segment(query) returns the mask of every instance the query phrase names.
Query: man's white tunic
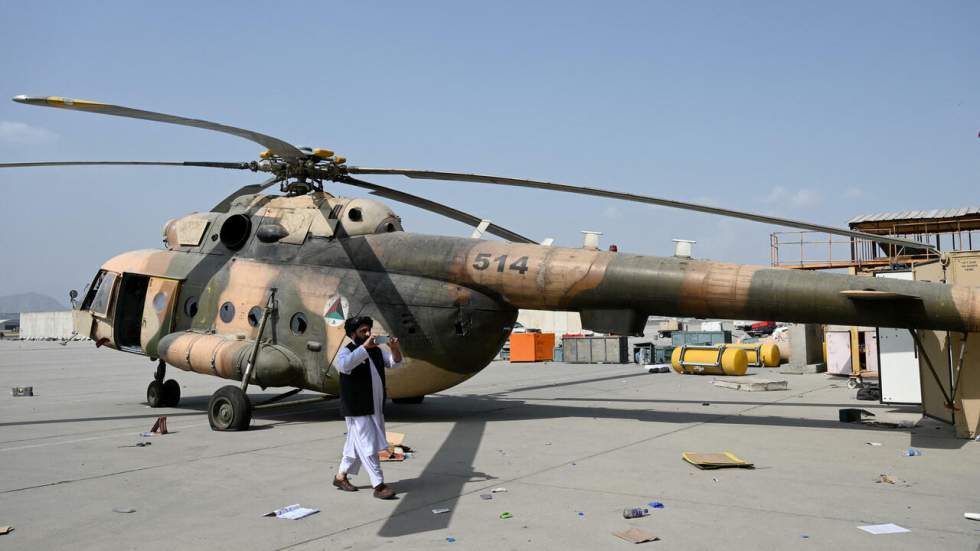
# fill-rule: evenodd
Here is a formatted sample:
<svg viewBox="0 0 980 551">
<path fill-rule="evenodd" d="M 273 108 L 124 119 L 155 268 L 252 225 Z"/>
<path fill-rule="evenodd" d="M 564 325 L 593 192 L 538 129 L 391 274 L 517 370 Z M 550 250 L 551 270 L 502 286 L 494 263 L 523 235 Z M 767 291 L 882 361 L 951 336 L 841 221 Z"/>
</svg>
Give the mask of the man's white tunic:
<svg viewBox="0 0 980 551">
<path fill-rule="evenodd" d="M 366 360 L 370 361 L 374 413 L 370 415 L 345 417 L 347 428 L 347 437 L 344 448 L 343 457 L 339 472 L 353 475 L 358 473 L 360 463 L 365 463 L 373 486 L 380 484 L 383 480 L 377 454 L 388 447 L 385 430 L 383 412 L 384 388 L 376 367 L 363 346 L 358 347 L 352 352 L 345 346 L 341 346 L 336 364 L 339 372 L 347 374 Z M 389 351 L 380 347 L 386 367 L 398 367 Z"/>
</svg>

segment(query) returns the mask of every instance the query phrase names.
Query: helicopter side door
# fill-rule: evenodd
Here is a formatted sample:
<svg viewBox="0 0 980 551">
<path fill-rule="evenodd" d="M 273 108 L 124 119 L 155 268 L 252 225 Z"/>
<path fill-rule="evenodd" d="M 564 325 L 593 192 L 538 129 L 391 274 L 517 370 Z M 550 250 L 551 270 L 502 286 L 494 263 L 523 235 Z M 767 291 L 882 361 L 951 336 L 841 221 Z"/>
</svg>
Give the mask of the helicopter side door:
<svg viewBox="0 0 980 551">
<path fill-rule="evenodd" d="M 170 330 L 173 319 L 173 312 L 179 281 L 174 279 L 154 277 L 136 273 L 124 273 L 121 278 L 113 312 L 113 338 L 116 348 L 124 351 L 156 357 L 156 347 L 160 338 Z"/>
<path fill-rule="evenodd" d="M 147 288 L 143 309 L 140 336 L 140 343 L 143 353 L 151 357 L 157 357 L 157 347 L 159 339 L 171 331 L 174 320 L 174 309 L 179 289 L 180 281 L 173 279 L 150 277 Z"/>
</svg>

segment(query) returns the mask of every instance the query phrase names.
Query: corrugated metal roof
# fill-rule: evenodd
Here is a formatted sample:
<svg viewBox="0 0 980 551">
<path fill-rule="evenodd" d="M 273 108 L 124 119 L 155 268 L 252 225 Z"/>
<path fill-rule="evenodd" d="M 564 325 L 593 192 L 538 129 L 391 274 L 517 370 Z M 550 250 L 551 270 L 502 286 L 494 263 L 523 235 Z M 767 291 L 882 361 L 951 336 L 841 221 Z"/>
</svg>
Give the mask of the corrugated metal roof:
<svg viewBox="0 0 980 551">
<path fill-rule="evenodd" d="M 960 208 L 940 209 L 910 211 L 905 211 L 859 215 L 850 220 L 848 223 L 853 224 L 864 222 L 874 222 L 892 220 L 913 220 L 954 218 L 963 216 L 980 214 L 980 207 L 964 207 Z"/>
</svg>

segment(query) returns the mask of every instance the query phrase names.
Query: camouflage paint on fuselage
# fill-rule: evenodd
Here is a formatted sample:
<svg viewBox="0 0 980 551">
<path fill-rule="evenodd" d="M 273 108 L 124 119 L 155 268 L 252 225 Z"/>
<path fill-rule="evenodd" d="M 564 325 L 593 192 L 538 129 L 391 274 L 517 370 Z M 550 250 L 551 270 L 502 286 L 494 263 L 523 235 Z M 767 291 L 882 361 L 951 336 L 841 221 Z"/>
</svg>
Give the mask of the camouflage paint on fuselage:
<svg viewBox="0 0 980 551">
<path fill-rule="evenodd" d="M 973 289 L 928 283 L 805 272 L 710 262 L 408 233 L 401 231 L 400 220 L 385 205 L 366 199 L 348 200 L 320 192 L 298 197 L 243 196 L 235 200 L 227 213 L 192 214 L 193 220 L 168 222 L 164 232 L 169 249 L 128 252 L 105 263 L 103 270 L 179 280 L 179 295 L 174 303 L 173 333 L 213 334 L 252 343 L 258 336 L 258 320 L 274 287 L 278 305 L 262 339 L 302 367 L 288 379 L 290 384 L 335 395 L 338 383 L 333 361 L 344 341 L 342 317 L 369 315 L 376 319 L 375 333 L 398 336 L 406 358 L 404 367 L 389 373 L 389 394 L 393 397 L 422 396 L 460 383 L 487 366 L 505 341 L 520 308 L 587 312 L 598 311 L 644 320 L 648 314 L 751 319 L 980 331 L 980 298 Z M 240 247 L 233 251 L 220 236 L 226 222 L 237 215 L 252 223 Z M 905 295 L 901 300 L 858 300 L 840 293 L 849 290 L 872 290 Z M 275 230 L 277 242 L 264 242 L 255 235 L 261 226 Z M 240 371 L 228 370 L 217 375 L 241 378 Z M 96 320 L 103 332 L 112 322 Z"/>
</svg>

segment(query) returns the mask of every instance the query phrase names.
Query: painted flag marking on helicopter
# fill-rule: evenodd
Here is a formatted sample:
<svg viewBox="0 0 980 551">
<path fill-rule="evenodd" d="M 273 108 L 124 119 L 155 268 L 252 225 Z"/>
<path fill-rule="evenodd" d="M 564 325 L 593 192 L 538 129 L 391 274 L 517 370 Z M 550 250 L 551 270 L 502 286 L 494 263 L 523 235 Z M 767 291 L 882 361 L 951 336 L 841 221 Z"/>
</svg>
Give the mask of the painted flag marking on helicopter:
<svg viewBox="0 0 980 551">
<path fill-rule="evenodd" d="M 349 312 L 349 304 L 346 298 L 339 294 L 328 299 L 324 313 L 324 317 L 328 325 L 335 326 L 341 325 L 345 322 L 347 312 Z"/>
</svg>

